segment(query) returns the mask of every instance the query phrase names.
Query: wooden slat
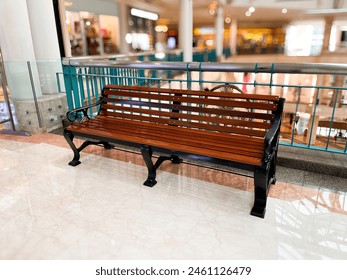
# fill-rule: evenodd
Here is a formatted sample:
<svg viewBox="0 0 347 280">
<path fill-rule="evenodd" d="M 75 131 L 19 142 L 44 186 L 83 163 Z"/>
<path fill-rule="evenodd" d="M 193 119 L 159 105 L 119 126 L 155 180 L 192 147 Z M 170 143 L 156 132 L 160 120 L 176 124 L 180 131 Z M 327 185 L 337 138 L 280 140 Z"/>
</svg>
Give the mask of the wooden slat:
<svg viewBox="0 0 347 280">
<path fill-rule="evenodd" d="M 178 119 L 182 119 L 202 121 L 212 123 L 216 123 L 229 125 L 242 126 L 252 128 L 270 129 L 270 125 L 269 123 L 240 120 L 230 119 L 211 116 L 198 115 L 181 113 L 160 111 L 141 108 L 120 106 L 112 105 L 108 104 L 104 104 L 102 109 L 114 110 L 118 111 L 122 111 L 130 113 L 134 113 L 147 114 L 153 116 L 165 117 Z M 100 112 L 104 115 L 109 115 L 109 111 L 104 111 L 104 110 Z"/>
<path fill-rule="evenodd" d="M 223 92 L 209 91 L 191 90 L 159 88 L 149 87 L 133 86 L 111 85 L 107 85 L 104 90 L 104 94 L 108 95 L 109 94 L 114 94 L 114 91 L 136 91 L 149 92 L 164 93 L 180 95 L 194 95 L 203 96 L 226 97 L 231 97 L 243 99 L 264 100 L 277 102 L 280 98 L 277 96 L 266 95 L 254 94 L 244 94 Z"/>
<path fill-rule="evenodd" d="M 233 107 L 251 109 L 255 109 L 268 110 L 272 111 L 276 110 L 277 106 L 275 103 L 256 102 L 240 101 L 233 101 L 217 99 L 198 98 L 194 97 L 173 96 L 167 95 L 149 93 L 121 91 L 123 92 L 117 92 L 119 96 L 135 98 L 140 98 L 154 100 L 167 101 L 185 103 L 192 103 L 202 105 L 211 105 L 227 107 Z"/>
<path fill-rule="evenodd" d="M 243 135 L 256 136 L 261 137 L 265 136 L 266 132 L 265 130 L 250 129 L 231 126 L 225 126 L 210 124 L 196 122 L 175 120 L 167 118 L 167 119 L 155 117 L 151 117 L 143 116 L 132 114 L 127 114 L 112 112 L 107 112 L 107 116 L 110 116 L 123 119 L 136 120 L 136 121 L 158 123 L 169 125 L 196 128 L 202 129 L 210 131 L 225 132 L 234 133 Z"/>
<path fill-rule="evenodd" d="M 268 120 L 272 120 L 274 115 L 269 113 L 249 112 L 241 111 L 216 108 L 209 108 L 205 107 L 191 106 L 175 104 L 163 103 L 144 101 L 132 100 L 128 100 L 113 98 L 104 98 L 103 100 L 107 103 L 127 104 L 131 106 L 136 106 L 165 109 L 180 111 L 187 111 L 205 114 L 209 114 L 224 115 L 236 117 L 257 119 Z M 105 104 L 102 104 L 102 108 Z"/>
</svg>

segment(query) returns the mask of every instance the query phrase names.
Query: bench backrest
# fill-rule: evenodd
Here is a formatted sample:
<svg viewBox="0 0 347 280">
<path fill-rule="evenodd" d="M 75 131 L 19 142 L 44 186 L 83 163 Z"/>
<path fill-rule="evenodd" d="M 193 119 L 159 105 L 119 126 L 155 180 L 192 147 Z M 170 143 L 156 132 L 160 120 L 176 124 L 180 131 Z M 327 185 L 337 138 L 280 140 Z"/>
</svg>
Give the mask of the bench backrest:
<svg viewBox="0 0 347 280">
<path fill-rule="evenodd" d="M 184 127 L 188 129 L 195 129 L 220 132 L 220 133 L 237 134 L 263 138 L 270 127 L 276 111 L 279 97 L 275 96 L 252 94 L 242 94 L 226 92 L 219 92 L 192 90 L 182 90 L 162 88 L 131 86 L 108 85 L 104 87 L 102 94 L 102 103 L 100 107 L 99 115 L 125 119 L 142 122 L 154 123 L 164 125 Z"/>
</svg>

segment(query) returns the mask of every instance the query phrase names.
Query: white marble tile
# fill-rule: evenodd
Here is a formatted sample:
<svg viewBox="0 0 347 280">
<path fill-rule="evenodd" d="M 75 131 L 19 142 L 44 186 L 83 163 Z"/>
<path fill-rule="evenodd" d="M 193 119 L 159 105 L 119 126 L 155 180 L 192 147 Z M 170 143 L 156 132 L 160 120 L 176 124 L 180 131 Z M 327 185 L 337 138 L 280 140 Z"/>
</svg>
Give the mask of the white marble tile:
<svg viewBox="0 0 347 280">
<path fill-rule="evenodd" d="M 0 259 L 7 259 L 347 259 L 347 215 L 336 213 L 315 205 L 314 201 L 302 199 L 287 201 L 269 198 L 265 220 L 248 215 L 254 199 L 252 193 L 158 170 L 157 180 L 158 184 L 151 189 L 142 185 L 148 172 L 145 167 L 84 153 L 82 165 L 72 167 L 67 165 L 72 155 L 71 150 L 46 144 L 29 144 L 7 141 L 0 141 L 0 153 L 7 158 L 1 157 L 0 166 L 1 185 L 0 190 Z"/>
</svg>

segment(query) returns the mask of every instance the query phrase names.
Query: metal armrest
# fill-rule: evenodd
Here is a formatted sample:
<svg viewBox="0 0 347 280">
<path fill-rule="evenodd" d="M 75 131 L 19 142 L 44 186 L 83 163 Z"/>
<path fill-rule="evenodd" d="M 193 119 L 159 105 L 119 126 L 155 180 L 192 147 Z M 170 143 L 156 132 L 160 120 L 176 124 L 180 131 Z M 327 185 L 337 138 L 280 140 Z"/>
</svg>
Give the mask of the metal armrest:
<svg viewBox="0 0 347 280">
<path fill-rule="evenodd" d="M 279 132 L 281 124 L 283 108 L 285 100 L 284 98 L 280 98 L 278 104 L 277 111 L 276 109 L 274 120 L 270 128 L 266 134 L 265 137 L 264 142 L 265 154 L 268 155 L 270 154 L 277 144 L 279 136 Z"/>
<path fill-rule="evenodd" d="M 74 123 L 77 119 L 80 114 L 78 113 L 82 112 L 83 114 L 83 115 L 82 119 L 86 119 L 85 118 L 89 119 L 89 117 L 87 111 L 89 109 L 97 106 L 101 104 L 102 103 L 102 99 L 101 98 L 98 102 L 88 105 L 71 110 L 70 110 L 66 113 L 66 117 L 67 119 L 70 123 Z M 73 116 L 73 118 L 70 117 Z"/>
</svg>

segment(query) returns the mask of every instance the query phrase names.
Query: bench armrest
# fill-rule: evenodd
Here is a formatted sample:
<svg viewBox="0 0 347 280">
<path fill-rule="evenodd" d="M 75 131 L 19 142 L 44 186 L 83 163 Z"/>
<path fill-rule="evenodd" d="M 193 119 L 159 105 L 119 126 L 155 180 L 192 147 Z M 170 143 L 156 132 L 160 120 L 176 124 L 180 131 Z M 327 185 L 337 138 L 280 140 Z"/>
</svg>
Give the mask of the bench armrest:
<svg viewBox="0 0 347 280">
<path fill-rule="evenodd" d="M 269 155 L 270 157 L 272 152 L 276 147 L 279 139 L 279 135 L 282 117 L 282 114 L 285 100 L 284 98 L 280 98 L 278 104 L 277 109 L 275 113 L 274 119 L 270 128 L 266 134 L 265 137 L 264 141 L 265 155 L 265 160 Z"/>
<path fill-rule="evenodd" d="M 87 111 L 88 111 L 88 109 L 98 106 L 102 103 L 102 98 L 100 98 L 100 99 L 98 102 L 88 105 L 71 110 L 69 110 L 66 114 L 66 119 L 63 120 L 64 127 L 65 127 L 76 122 L 80 122 L 86 119 L 88 119 L 90 118 Z"/>
</svg>

